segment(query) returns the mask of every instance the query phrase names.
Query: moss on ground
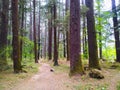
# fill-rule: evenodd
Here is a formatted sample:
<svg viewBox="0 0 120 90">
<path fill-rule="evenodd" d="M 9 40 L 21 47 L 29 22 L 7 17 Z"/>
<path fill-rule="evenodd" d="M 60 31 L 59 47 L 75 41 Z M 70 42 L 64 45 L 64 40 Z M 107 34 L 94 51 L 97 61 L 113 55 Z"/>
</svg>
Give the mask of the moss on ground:
<svg viewBox="0 0 120 90">
<path fill-rule="evenodd" d="M 34 59 L 33 61 L 29 60 L 25 60 L 27 61 L 24 61 L 22 65 L 23 65 L 23 70 L 27 71 L 25 72 L 27 73 L 22 73 L 16 74 L 13 72 L 13 68 L 12 63 L 11 61 L 8 62 L 8 66 L 7 66 L 6 70 L 5 70 L 1 72 L 0 73 L 0 90 L 6 90 L 6 88 L 10 88 L 14 86 L 16 84 L 22 81 L 23 80 L 27 79 L 28 78 L 34 74 L 37 73 L 38 69 L 38 67 L 39 65 L 34 63 Z"/>
<path fill-rule="evenodd" d="M 118 90 L 120 90 L 120 82 L 118 82 L 117 89 Z"/>
<path fill-rule="evenodd" d="M 108 90 L 108 85 L 106 84 L 102 85 L 104 84 L 98 85 L 87 84 L 83 86 L 79 85 L 75 86 L 73 86 L 75 90 Z"/>
</svg>

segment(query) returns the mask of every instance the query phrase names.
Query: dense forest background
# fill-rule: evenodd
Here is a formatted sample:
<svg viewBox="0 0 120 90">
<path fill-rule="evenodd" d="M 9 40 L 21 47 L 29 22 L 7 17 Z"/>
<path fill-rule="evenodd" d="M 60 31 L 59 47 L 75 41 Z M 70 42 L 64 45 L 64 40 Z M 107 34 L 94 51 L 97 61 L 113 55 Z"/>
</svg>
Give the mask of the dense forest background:
<svg viewBox="0 0 120 90">
<path fill-rule="evenodd" d="M 69 54 L 70 52 L 69 47 L 69 43 L 71 38 L 69 38 L 70 30 L 70 24 L 69 26 L 70 20 L 70 1 L 66 0 L 66 2 L 63 0 L 50 0 L 52 1 L 44 0 L 35 1 L 29 0 L 30 1 L 24 0 L 19 0 L 21 1 L 14 0 L 13 2 L 9 0 L 4 0 L 0 2 L 0 18 L 1 16 L 0 25 L 0 54 L 1 70 L 4 69 L 4 66 L 7 65 L 7 61 L 9 61 L 13 60 L 14 64 L 18 64 L 17 68 L 20 65 L 21 68 L 21 62 L 24 62 L 26 58 L 27 59 L 33 60 L 34 57 L 35 59 L 36 64 L 40 58 L 45 58 L 50 60 L 54 58 L 55 64 L 59 64 L 56 62 L 58 58 L 67 58 L 68 61 L 69 59 Z M 94 9 L 90 11 L 89 6 L 87 6 L 87 2 L 86 0 L 86 5 L 84 0 L 80 2 L 81 11 L 79 18 L 80 16 L 81 26 L 80 24 L 81 32 L 80 30 L 81 46 L 81 53 L 82 59 L 86 59 L 90 58 L 89 56 L 90 52 L 98 54 L 99 55 L 95 57 L 98 57 L 99 59 L 108 60 L 112 62 L 116 61 L 120 62 L 119 56 L 119 6 L 116 6 L 114 0 L 111 1 L 111 9 L 106 11 L 104 5 L 105 5 L 104 0 L 97 0 L 93 2 L 95 6 L 90 6 Z M 96 25 L 90 25 L 90 27 L 87 27 L 89 23 L 88 22 L 89 17 L 87 13 L 88 11 L 94 14 L 93 21 Z M 86 29 L 92 28 L 92 26 L 95 30 L 91 31 Z M 96 46 L 94 47 L 94 43 L 98 44 L 97 45 L 97 48 Z M 89 31 L 94 33 L 89 35 Z M 98 48 L 98 53 L 96 52 L 95 47 L 96 47 L 97 50 Z M 95 32 L 95 38 L 93 35 Z M 89 46 L 90 44 L 91 42 L 91 46 Z M 95 42 L 94 41 L 93 39 L 95 39 Z M 75 51 L 70 51 L 73 52 Z"/>
<path fill-rule="evenodd" d="M 109 0 L 108 3 L 111 7 L 107 8 L 106 0 L 1 0 L 0 3 L 0 72 L 2 72 L 13 68 L 14 73 L 30 72 L 24 69 L 29 66 L 30 67 L 35 63 L 40 63 L 40 61 L 52 61 L 54 66 L 59 66 L 62 59 L 70 63 L 69 70 L 69 76 L 73 76 L 77 74 L 84 75 L 86 69 L 92 70 L 93 69 L 98 70 L 102 70 L 102 63 L 108 62 L 116 65 L 113 65 L 116 67 L 120 65 L 120 27 L 120 1 L 116 0 Z M 104 78 L 104 76 L 100 76 L 99 78 Z M 89 76 L 94 77 L 94 74 Z M 84 64 L 86 62 L 87 66 Z"/>
</svg>

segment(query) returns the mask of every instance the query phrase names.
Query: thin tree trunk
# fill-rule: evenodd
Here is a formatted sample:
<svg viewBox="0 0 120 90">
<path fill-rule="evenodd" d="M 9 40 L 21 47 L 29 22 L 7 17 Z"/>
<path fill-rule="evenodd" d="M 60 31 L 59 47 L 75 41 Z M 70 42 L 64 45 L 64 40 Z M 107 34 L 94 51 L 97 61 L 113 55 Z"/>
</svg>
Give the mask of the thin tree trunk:
<svg viewBox="0 0 120 90">
<path fill-rule="evenodd" d="M 64 33 L 62 33 L 63 35 L 63 57 L 66 58 L 66 30 L 65 32 L 64 28 L 62 32 Z M 62 15 L 63 18 L 63 22 L 64 20 L 65 14 L 64 7 L 62 8 L 63 10 L 63 17 Z M 64 0 L 62 0 L 62 3 L 64 3 Z M 59 14 L 59 16 L 60 16 L 60 15 Z"/>
<path fill-rule="evenodd" d="M 58 53 L 57 40 L 57 31 L 55 23 L 56 25 L 56 22 L 55 22 L 57 18 L 57 16 L 56 12 L 57 14 L 56 9 L 56 2 L 54 2 L 54 66 L 58 66 Z"/>
<path fill-rule="evenodd" d="M 45 20 L 45 31 L 44 44 L 44 58 L 46 58 L 46 51 L 47 45 L 46 45 L 47 33 L 47 27 L 46 29 L 47 25 L 47 22 Z"/>
<path fill-rule="evenodd" d="M 48 31 L 49 29 L 48 34 L 49 34 L 48 37 L 49 37 L 48 40 L 48 57 L 50 61 L 52 58 L 52 17 L 53 13 L 52 10 L 52 6 L 50 9 L 51 16 L 49 20 L 48 19 L 48 24 L 49 28 Z"/>
<path fill-rule="evenodd" d="M 86 5 L 89 9 L 86 16 L 87 16 L 87 26 L 88 38 L 88 42 L 89 56 L 89 67 L 92 68 L 100 69 L 100 67 L 98 59 L 98 52 L 97 48 L 98 50 L 97 45 L 96 35 L 95 26 L 94 12 L 93 5 L 93 0 L 86 0 Z"/>
<path fill-rule="evenodd" d="M 36 23 L 35 12 L 36 8 L 35 10 L 35 5 L 36 1 L 34 0 L 33 1 L 33 8 L 34 6 L 33 13 L 33 23 L 34 35 L 34 51 L 35 59 L 35 63 L 38 63 L 37 52 L 37 46 L 36 33 Z"/>
<path fill-rule="evenodd" d="M 29 37 L 32 42 L 33 38 L 33 34 L 31 33 L 33 33 L 32 28 L 33 24 L 32 26 L 32 17 L 33 19 L 32 14 L 32 6 L 30 1 L 30 10 L 31 8 L 30 15 L 30 36 Z"/>
<path fill-rule="evenodd" d="M 20 16 L 21 21 L 20 34 L 20 59 L 22 62 L 22 53 L 23 49 L 22 51 L 23 45 L 23 35 L 24 23 L 24 4 L 25 4 L 24 0 L 20 0 L 21 5 L 20 6 L 20 10 L 21 18 Z"/>
<path fill-rule="evenodd" d="M 66 42 L 67 54 L 67 61 L 69 61 L 70 55 L 69 40 L 69 20 L 68 22 L 68 26 L 66 32 Z M 70 0 L 66 0 L 66 16 L 67 14 L 67 13 L 70 7 Z"/>
<path fill-rule="evenodd" d="M 112 11 L 114 15 L 113 17 L 113 21 L 114 31 L 115 42 L 116 54 L 116 61 L 119 62 L 120 62 L 120 38 L 119 34 L 118 25 L 117 14 L 116 9 L 115 0 L 111 0 L 112 2 Z"/>
<path fill-rule="evenodd" d="M 39 17 L 38 30 L 38 61 L 40 58 L 40 0 L 39 2 Z"/>
<path fill-rule="evenodd" d="M 85 59 L 88 59 L 88 48 L 87 41 L 87 37 L 86 24 L 86 20 L 85 13 L 83 13 L 83 55 Z M 82 0 L 82 5 L 86 5 L 85 4 L 84 0 Z"/>
<path fill-rule="evenodd" d="M 65 33 L 63 33 L 63 55 L 65 59 L 66 57 L 66 42 L 65 37 Z"/>
<path fill-rule="evenodd" d="M 101 29 L 102 25 L 101 24 L 101 20 L 99 19 L 98 21 L 99 29 L 98 27 L 99 37 L 99 58 L 102 59 L 102 33 Z M 98 8 L 98 18 L 100 18 L 101 18 L 101 14 L 100 16 L 101 12 L 101 2 L 102 1 L 98 0 L 98 4 L 97 2 Z"/>
</svg>

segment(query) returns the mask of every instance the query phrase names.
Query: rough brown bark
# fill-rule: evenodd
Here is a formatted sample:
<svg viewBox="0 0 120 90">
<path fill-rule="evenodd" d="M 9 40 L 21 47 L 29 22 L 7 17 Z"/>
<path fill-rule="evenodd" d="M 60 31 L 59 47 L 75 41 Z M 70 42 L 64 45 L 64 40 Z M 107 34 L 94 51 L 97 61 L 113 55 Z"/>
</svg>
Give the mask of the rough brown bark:
<svg viewBox="0 0 120 90">
<path fill-rule="evenodd" d="M 30 1 L 30 10 L 31 8 L 30 15 L 30 33 L 29 37 L 32 42 L 33 38 L 33 34 L 31 33 L 33 33 L 32 29 L 33 31 L 32 26 L 33 26 L 32 19 L 33 21 L 32 12 L 32 6 Z"/>
<path fill-rule="evenodd" d="M 21 24 L 20 29 L 20 59 L 22 62 L 22 53 L 23 49 L 22 51 L 23 47 L 23 36 L 24 24 L 24 18 L 25 20 L 24 15 L 24 7 L 25 1 L 24 0 L 20 0 L 20 4 L 21 2 L 19 10 L 20 14 L 19 13 L 20 17 L 20 18 L 19 22 L 21 20 L 20 24 L 21 22 L 20 26 Z"/>
<path fill-rule="evenodd" d="M 0 30 L 1 28 L 0 35 L 0 65 L 1 67 L 8 64 L 7 63 L 6 57 L 7 59 L 6 54 L 7 40 L 8 24 L 8 12 L 9 4 L 9 0 L 2 0 L 2 6 L 1 19 L 1 26 Z"/>
<path fill-rule="evenodd" d="M 78 74 L 82 74 L 84 73 L 82 65 L 81 56 L 81 47 L 80 49 L 81 45 L 80 40 L 81 42 L 80 33 L 80 1 L 78 0 L 70 0 L 70 75 Z"/>
<path fill-rule="evenodd" d="M 66 31 L 66 48 L 67 48 L 67 61 L 69 61 L 69 57 L 71 56 L 69 54 L 70 53 L 70 49 L 69 49 L 69 28 L 68 27 L 69 27 L 69 24 L 68 24 L 68 26 Z M 69 11 L 69 8 L 70 8 L 70 0 L 66 0 L 66 15 L 67 15 L 67 13 Z M 69 23 L 69 22 L 68 22 Z"/>
<path fill-rule="evenodd" d="M 35 59 L 35 63 L 38 63 L 37 52 L 37 46 L 36 33 L 36 24 L 35 11 L 36 10 L 35 7 L 36 6 L 35 3 L 37 1 L 33 0 L 33 9 L 34 7 L 33 12 L 33 23 L 34 35 L 34 53 Z"/>
<path fill-rule="evenodd" d="M 65 59 L 66 57 L 66 42 L 65 33 L 63 31 L 63 55 Z"/>
<path fill-rule="evenodd" d="M 38 61 L 40 58 L 40 19 L 41 21 L 40 14 L 40 0 L 39 3 L 39 15 L 38 19 L 39 17 L 38 29 Z"/>
<path fill-rule="evenodd" d="M 19 36 L 18 32 L 19 32 L 18 16 L 18 0 L 12 0 L 12 25 L 13 39 L 12 43 L 13 45 L 13 60 L 14 72 L 17 73 L 21 72 L 22 68 L 21 66 L 20 55 L 20 49 Z"/>
<path fill-rule="evenodd" d="M 47 46 L 46 42 L 47 40 L 47 27 L 46 29 L 47 25 L 47 22 L 45 20 L 45 30 L 44 37 L 45 35 L 44 40 L 44 57 L 46 60 L 46 54 L 47 54 L 46 52 L 47 48 L 46 50 Z"/>
<path fill-rule="evenodd" d="M 86 0 L 86 5 L 89 9 L 86 15 L 87 17 L 87 25 L 88 39 L 88 43 L 89 57 L 89 67 L 91 68 L 95 68 L 100 69 L 99 61 L 98 60 L 98 56 L 97 43 L 96 36 L 95 25 L 94 12 L 93 8 L 94 4 L 93 6 L 93 0 Z"/>
<path fill-rule="evenodd" d="M 49 34 L 48 37 L 49 37 L 48 40 L 48 57 L 50 61 L 52 58 L 52 15 L 53 17 L 52 6 L 49 10 L 49 11 L 51 15 L 51 16 L 48 23 L 49 25 L 48 24 L 49 28 L 48 31 L 49 29 L 48 34 Z"/>
<path fill-rule="evenodd" d="M 120 62 L 120 41 L 119 37 L 120 39 L 119 33 L 120 33 L 118 29 L 118 25 L 117 14 L 116 9 L 115 0 L 111 0 L 112 2 L 112 11 L 114 15 L 113 17 L 113 21 L 114 31 L 115 42 L 116 54 L 116 61 L 119 62 Z"/>
<path fill-rule="evenodd" d="M 53 5 L 54 9 L 54 66 L 58 66 L 58 53 L 57 40 L 57 33 L 56 22 L 55 22 L 57 18 L 56 3 L 55 1 L 54 3 L 54 7 Z"/>
</svg>

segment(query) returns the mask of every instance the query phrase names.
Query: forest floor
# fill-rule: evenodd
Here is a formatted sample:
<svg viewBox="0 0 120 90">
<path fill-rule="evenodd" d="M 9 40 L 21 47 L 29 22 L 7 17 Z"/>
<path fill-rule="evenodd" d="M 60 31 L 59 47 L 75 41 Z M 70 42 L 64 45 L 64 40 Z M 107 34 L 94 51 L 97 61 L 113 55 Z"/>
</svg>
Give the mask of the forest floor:
<svg viewBox="0 0 120 90">
<path fill-rule="evenodd" d="M 3 90 L 118 90 L 117 87 L 118 82 L 120 82 L 120 70 L 116 69 L 110 69 L 109 66 L 103 65 L 102 66 L 102 72 L 105 77 L 104 79 L 100 80 L 94 79 L 89 77 L 88 73 L 86 70 L 86 75 L 80 76 L 81 75 L 77 75 L 72 77 L 69 76 L 69 62 L 63 60 L 59 61 L 60 66 L 53 67 L 52 64 L 54 64 L 50 61 L 51 62 L 40 61 L 39 64 L 40 64 L 38 73 L 37 73 L 31 77 L 20 81 L 21 82 L 14 84 L 16 85 L 11 85 L 11 87 Z M 50 70 L 52 69 L 53 71 Z"/>
</svg>

